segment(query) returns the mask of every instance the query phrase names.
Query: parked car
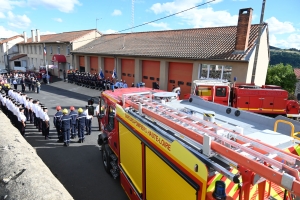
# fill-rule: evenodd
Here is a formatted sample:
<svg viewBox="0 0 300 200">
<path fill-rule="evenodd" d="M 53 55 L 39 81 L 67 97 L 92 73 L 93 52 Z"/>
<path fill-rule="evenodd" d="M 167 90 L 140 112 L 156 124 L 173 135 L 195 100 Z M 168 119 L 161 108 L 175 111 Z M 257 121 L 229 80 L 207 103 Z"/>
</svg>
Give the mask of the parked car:
<svg viewBox="0 0 300 200">
<path fill-rule="evenodd" d="M 5 69 L 0 69 L 0 74 L 7 74 L 9 72 Z"/>
</svg>

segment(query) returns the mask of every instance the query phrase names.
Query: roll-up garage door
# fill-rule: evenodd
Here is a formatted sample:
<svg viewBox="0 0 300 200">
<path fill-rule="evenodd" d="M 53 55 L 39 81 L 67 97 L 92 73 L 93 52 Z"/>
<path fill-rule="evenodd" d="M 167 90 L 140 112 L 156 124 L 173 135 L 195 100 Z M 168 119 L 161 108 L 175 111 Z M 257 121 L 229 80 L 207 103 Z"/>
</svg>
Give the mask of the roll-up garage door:
<svg viewBox="0 0 300 200">
<path fill-rule="evenodd" d="M 83 56 L 79 56 L 79 68 L 80 72 L 85 72 L 85 57 Z"/>
<path fill-rule="evenodd" d="M 114 58 L 104 58 L 104 70 L 105 80 L 108 76 L 110 78 L 112 77 L 112 73 L 114 69 L 114 65 L 115 61 L 114 63 Z"/>
<path fill-rule="evenodd" d="M 192 78 L 193 64 L 191 63 L 184 63 L 170 62 L 169 65 L 168 91 L 172 91 L 172 90 L 174 86 L 177 87 L 179 83 L 180 84 L 181 92 L 180 98 L 181 97 L 182 99 L 185 94 L 190 94 L 191 92 Z"/>
<path fill-rule="evenodd" d="M 143 61 L 142 62 L 142 82 L 144 82 L 146 87 L 148 87 L 152 88 L 153 81 L 154 82 L 159 82 L 160 72 L 160 61 L 153 61 L 145 60 Z"/>
<path fill-rule="evenodd" d="M 98 68 L 98 57 L 90 57 L 90 73 L 94 74 L 98 74 L 99 73 Z"/>
<path fill-rule="evenodd" d="M 132 83 L 134 83 L 134 77 L 135 67 L 135 63 L 134 59 L 122 59 L 121 62 L 121 71 L 122 73 L 121 78 L 123 81 L 125 80 L 128 86 L 131 86 Z"/>
</svg>

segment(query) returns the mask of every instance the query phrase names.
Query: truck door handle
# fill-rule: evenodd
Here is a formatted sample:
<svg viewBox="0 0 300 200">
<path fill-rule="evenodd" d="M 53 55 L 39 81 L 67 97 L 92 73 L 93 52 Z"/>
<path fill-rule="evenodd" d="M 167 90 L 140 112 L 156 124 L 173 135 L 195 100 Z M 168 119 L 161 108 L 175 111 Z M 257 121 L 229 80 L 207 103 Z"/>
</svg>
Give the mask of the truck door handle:
<svg viewBox="0 0 300 200">
<path fill-rule="evenodd" d="M 273 103 L 270 103 L 270 105 L 273 105 Z"/>
<path fill-rule="evenodd" d="M 247 102 L 245 102 L 245 104 L 250 104 Z"/>
</svg>

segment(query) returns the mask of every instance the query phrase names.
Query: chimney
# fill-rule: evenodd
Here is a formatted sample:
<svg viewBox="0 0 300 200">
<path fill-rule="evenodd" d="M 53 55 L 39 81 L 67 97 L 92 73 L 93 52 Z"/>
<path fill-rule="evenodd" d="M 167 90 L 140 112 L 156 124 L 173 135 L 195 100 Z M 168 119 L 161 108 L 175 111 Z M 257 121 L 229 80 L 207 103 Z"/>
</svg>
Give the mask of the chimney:
<svg viewBox="0 0 300 200">
<path fill-rule="evenodd" d="M 248 45 L 249 37 L 252 19 L 252 15 L 253 9 L 251 8 L 243 8 L 245 9 L 240 9 L 239 14 L 237 29 L 236 35 L 235 52 L 236 53 L 244 53 L 246 49 L 247 51 Z"/>
<path fill-rule="evenodd" d="M 25 43 L 27 43 L 27 35 L 25 31 L 23 32 L 24 42 Z"/>
<path fill-rule="evenodd" d="M 36 29 L 36 34 L 37 42 L 40 42 L 40 33 L 38 29 Z"/>
<path fill-rule="evenodd" d="M 35 42 L 34 30 L 31 30 L 32 43 L 33 42 Z"/>
</svg>

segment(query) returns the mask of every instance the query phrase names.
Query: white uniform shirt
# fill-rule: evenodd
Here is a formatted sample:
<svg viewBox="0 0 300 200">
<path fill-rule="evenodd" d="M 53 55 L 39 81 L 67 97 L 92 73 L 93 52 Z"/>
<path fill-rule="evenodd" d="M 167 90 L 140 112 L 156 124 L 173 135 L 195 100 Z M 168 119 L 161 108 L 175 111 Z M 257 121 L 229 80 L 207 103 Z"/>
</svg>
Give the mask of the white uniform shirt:
<svg viewBox="0 0 300 200">
<path fill-rule="evenodd" d="M 92 116 L 90 115 L 88 115 L 88 110 L 87 108 L 84 112 L 84 114 L 85 114 L 87 119 L 92 119 Z"/>
<path fill-rule="evenodd" d="M 39 118 L 40 118 L 40 115 L 39 115 L 41 107 L 38 105 L 36 105 L 35 112 L 36 117 Z"/>
<path fill-rule="evenodd" d="M 99 113 L 99 105 L 97 105 L 95 109 L 96 113 Z"/>
<path fill-rule="evenodd" d="M 49 121 L 50 119 L 47 113 L 45 112 L 44 111 L 43 120 L 44 121 Z"/>
<path fill-rule="evenodd" d="M 22 122 L 21 121 L 27 122 L 25 121 L 27 120 L 26 117 L 23 112 L 20 112 L 18 115 L 18 121 Z"/>
<path fill-rule="evenodd" d="M 39 119 L 40 117 L 43 121 L 44 119 L 44 112 L 42 108 L 40 108 L 39 113 Z"/>
</svg>

